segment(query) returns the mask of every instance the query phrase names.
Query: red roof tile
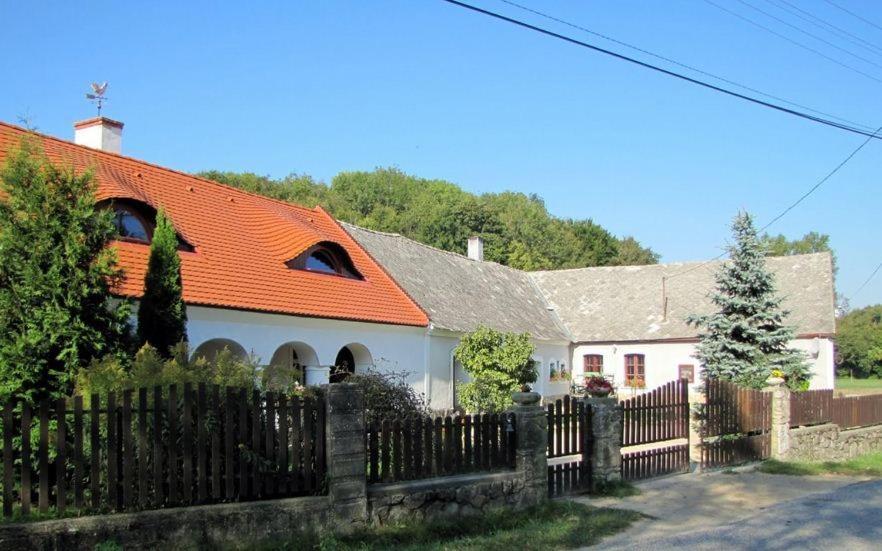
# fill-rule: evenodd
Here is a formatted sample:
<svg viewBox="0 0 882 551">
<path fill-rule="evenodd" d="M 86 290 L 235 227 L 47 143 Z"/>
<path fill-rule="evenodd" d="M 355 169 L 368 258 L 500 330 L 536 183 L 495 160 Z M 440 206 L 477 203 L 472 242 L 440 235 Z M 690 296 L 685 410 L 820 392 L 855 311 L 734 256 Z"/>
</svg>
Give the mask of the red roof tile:
<svg viewBox="0 0 882 551">
<path fill-rule="evenodd" d="M 189 304 L 280 313 L 294 315 L 418 326 L 428 325 L 427 315 L 328 213 L 319 207 L 310 209 L 256 195 L 183 173 L 120 155 L 99 151 L 47 136 L 34 134 L 39 139 L 48 157 L 55 163 L 72 165 L 78 170 L 93 169 L 98 184 L 97 199 L 126 198 L 144 202 L 154 207 L 163 207 L 180 235 L 195 248 L 195 252 L 181 252 L 184 300 Z M 324 241 L 336 243 L 345 249 L 364 280 L 357 280 L 289 268 L 284 264 L 311 246 Z M 137 243 L 117 242 L 118 260 L 127 275 L 118 293 L 125 296 L 141 296 L 149 246 Z M 29 131 L 0 122 L 0 163 Z"/>
</svg>

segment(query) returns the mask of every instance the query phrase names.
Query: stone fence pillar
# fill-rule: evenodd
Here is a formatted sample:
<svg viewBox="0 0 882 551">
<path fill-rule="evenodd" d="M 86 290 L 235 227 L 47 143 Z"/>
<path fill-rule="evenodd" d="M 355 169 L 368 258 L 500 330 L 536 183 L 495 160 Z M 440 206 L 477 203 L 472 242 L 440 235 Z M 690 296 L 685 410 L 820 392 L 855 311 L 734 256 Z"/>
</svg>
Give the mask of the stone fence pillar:
<svg viewBox="0 0 882 551">
<path fill-rule="evenodd" d="M 327 390 L 326 407 L 326 453 L 328 484 L 328 495 L 331 506 L 331 522 L 335 529 L 345 532 L 368 522 L 368 509 L 366 475 L 365 424 L 365 408 L 363 394 L 356 385 L 349 383 L 338 383 L 325 386 Z"/>
<path fill-rule="evenodd" d="M 787 457 L 790 447 L 790 390 L 785 384 L 784 379 L 777 377 L 771 377 L 766 381 L 767 386 L 764 390 L 772 393 L 771 436 L 771 455 L 773 459 L 783 460 Z"/>
<path fill-rule="evenodd" d="M 599 398 L 592 397 L 584 399 L 586 406 L 590 409 L 592 437 L 591 464 L 591 487 L 594 492 L 606 483 L 621 480 L 621 459 L 623 416 L 622 409 L 616 398 Z"/>
<path fill-rule="evenodd" d="M 547 445 L 547 414 L 539 404 L 540 394 L 532 392 L 522 392 L 512 395 L 516 404 L 513 410 L 515 415 L 517 431 L 516 443 L 516 469 L 523 477 L 525 486 L 523 504 L 528 505 L 539 503 L 548 499 L 548 478 L 546 449 Z"/>
</svg>

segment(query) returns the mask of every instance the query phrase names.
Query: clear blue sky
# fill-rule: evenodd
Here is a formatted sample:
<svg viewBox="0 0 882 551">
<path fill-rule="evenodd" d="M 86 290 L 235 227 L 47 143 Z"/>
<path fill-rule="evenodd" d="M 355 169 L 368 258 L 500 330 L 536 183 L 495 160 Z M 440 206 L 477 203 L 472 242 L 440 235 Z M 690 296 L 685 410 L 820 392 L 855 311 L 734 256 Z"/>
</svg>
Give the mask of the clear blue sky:
<svg viewBox="0 0 882 551">
<path fill-rule="evenodd" d="M 326 181 L 339 172 L 394 165 L 414 175 L 451 180 L 476 193 L 511 189 L 541 195 L 554 215 L 593 219 L 618 235 L 632 235 L 662 254 L 663 262 L 715 257 L 728 236 L 728 221 L 741 207 L 753 212 L 762 226 L 860 145 L 863 138 L 744 103 L 433 0 L 251 3 L 143 2 L 4 2 L 0 3 L 4 38 L 0 119 L 11 122 L 24 115 L 42 132 L 70 139 L 73 121 L 94 115 L 94 108 L 82 97 L 91 80 L 109 80 L 107 115 L 125 122 L 124 153 L 186 171 L 209 169 L 248 171 L 276 176 L 302 172 Z M 746 23 L 701 0 L 556 2 L 521 0 L 532 7 L 776 95 L 874 127 L 882 125 L 882 82 L 860 75 Z M 817 192 L 769 230 L 795 238 L 811 230 L 829 234 L 840 262 L 839 290 L 849 296 L 882 260 L 879 181 L 882 142 L 874 141 Z M 860 48 L 788 14 L 766 0 L 748 2 L 867 59 L 860 60 L 771 19 L 734 0 L 713 0 L 882 81 L 882 30 L 852 17 L 822 0 L 790 0 L 805 10 L 881 48 Z M 528 14 L 496 0 L 474 0 L 479 5 L 626 52 L 622 48 Z M 836 0 L 839 4 L 882 26 L 882 1 Z M 851 302 L 854 307 L 882 301 L 882 273 Z"/>
</svg>

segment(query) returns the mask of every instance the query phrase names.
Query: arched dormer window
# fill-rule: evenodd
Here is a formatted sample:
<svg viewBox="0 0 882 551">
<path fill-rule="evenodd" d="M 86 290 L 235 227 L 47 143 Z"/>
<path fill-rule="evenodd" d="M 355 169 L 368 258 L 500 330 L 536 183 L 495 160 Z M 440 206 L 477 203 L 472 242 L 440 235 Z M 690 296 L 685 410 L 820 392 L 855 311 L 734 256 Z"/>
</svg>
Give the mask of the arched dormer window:
<svg viewBox="0 0 882 551">
<path fill-rule="evenodd" d="M 285 263 L 289 268 L 333 275 L 354 279 L 364 279 L 354 266 L 345 249 L 336 243 L 324 242 L 311 247 L 295 258 Z"/>
<path fill-rule="evenodd" d="M 128 204 L 114 203 L 112 207 L 115 214 L 114 221 L 117 231 L 118 238 L 124 240 L 145 243 L 150 243 L 154 227 L 142 211 Z"/>
<path fill-rule="evenodd" d="M 135 243 L 150 244 L 152 239 L 155 228 L 156 212 L 154 208 L 145 203 L 127 199 L 118 199 L 100 203 L 99 207 L 111 209 L 114 213 L 114 223 L 117 233 L 117 239 Z M 178 246 L 179 251 L 194 252 L 194 247 L 177 234 Z"/>
</svg>

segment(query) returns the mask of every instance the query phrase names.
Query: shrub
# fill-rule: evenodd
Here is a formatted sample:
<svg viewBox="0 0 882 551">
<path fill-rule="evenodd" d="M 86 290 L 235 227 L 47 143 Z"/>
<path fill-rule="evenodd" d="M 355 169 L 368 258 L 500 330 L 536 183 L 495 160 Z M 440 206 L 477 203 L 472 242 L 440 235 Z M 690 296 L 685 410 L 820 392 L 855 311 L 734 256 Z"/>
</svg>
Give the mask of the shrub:
<svg viewBox="0 0 882 551">
<path fill-rule="evenodd" d="M 470 412 L 497 412 L 505 410 L 512 404 L 511 393 L 524 389 L 528 385 L 536 381 L 538 374 L 536 365 L 531 356 L 535 349 L 528 334 L 504 333 L 482 326 L 475 331 L 463 336 L 454 353 L 456 358 L 473 379 L 461 387 L 460 402 Z"/>
<path fill-rule="evenodd" d="M 408 372 L 381 372 L 374 369 L 369 369 L 364 372 L 353 374 L 346 378 L 346 382 L 355 384 L 363 391 L 367 415 L 383 418 L 399 418 L 412 415 L 423 415 L 428 413 L 428 405 L 424 395 L 416 392 L 407 380 Z"/>
</svg>

